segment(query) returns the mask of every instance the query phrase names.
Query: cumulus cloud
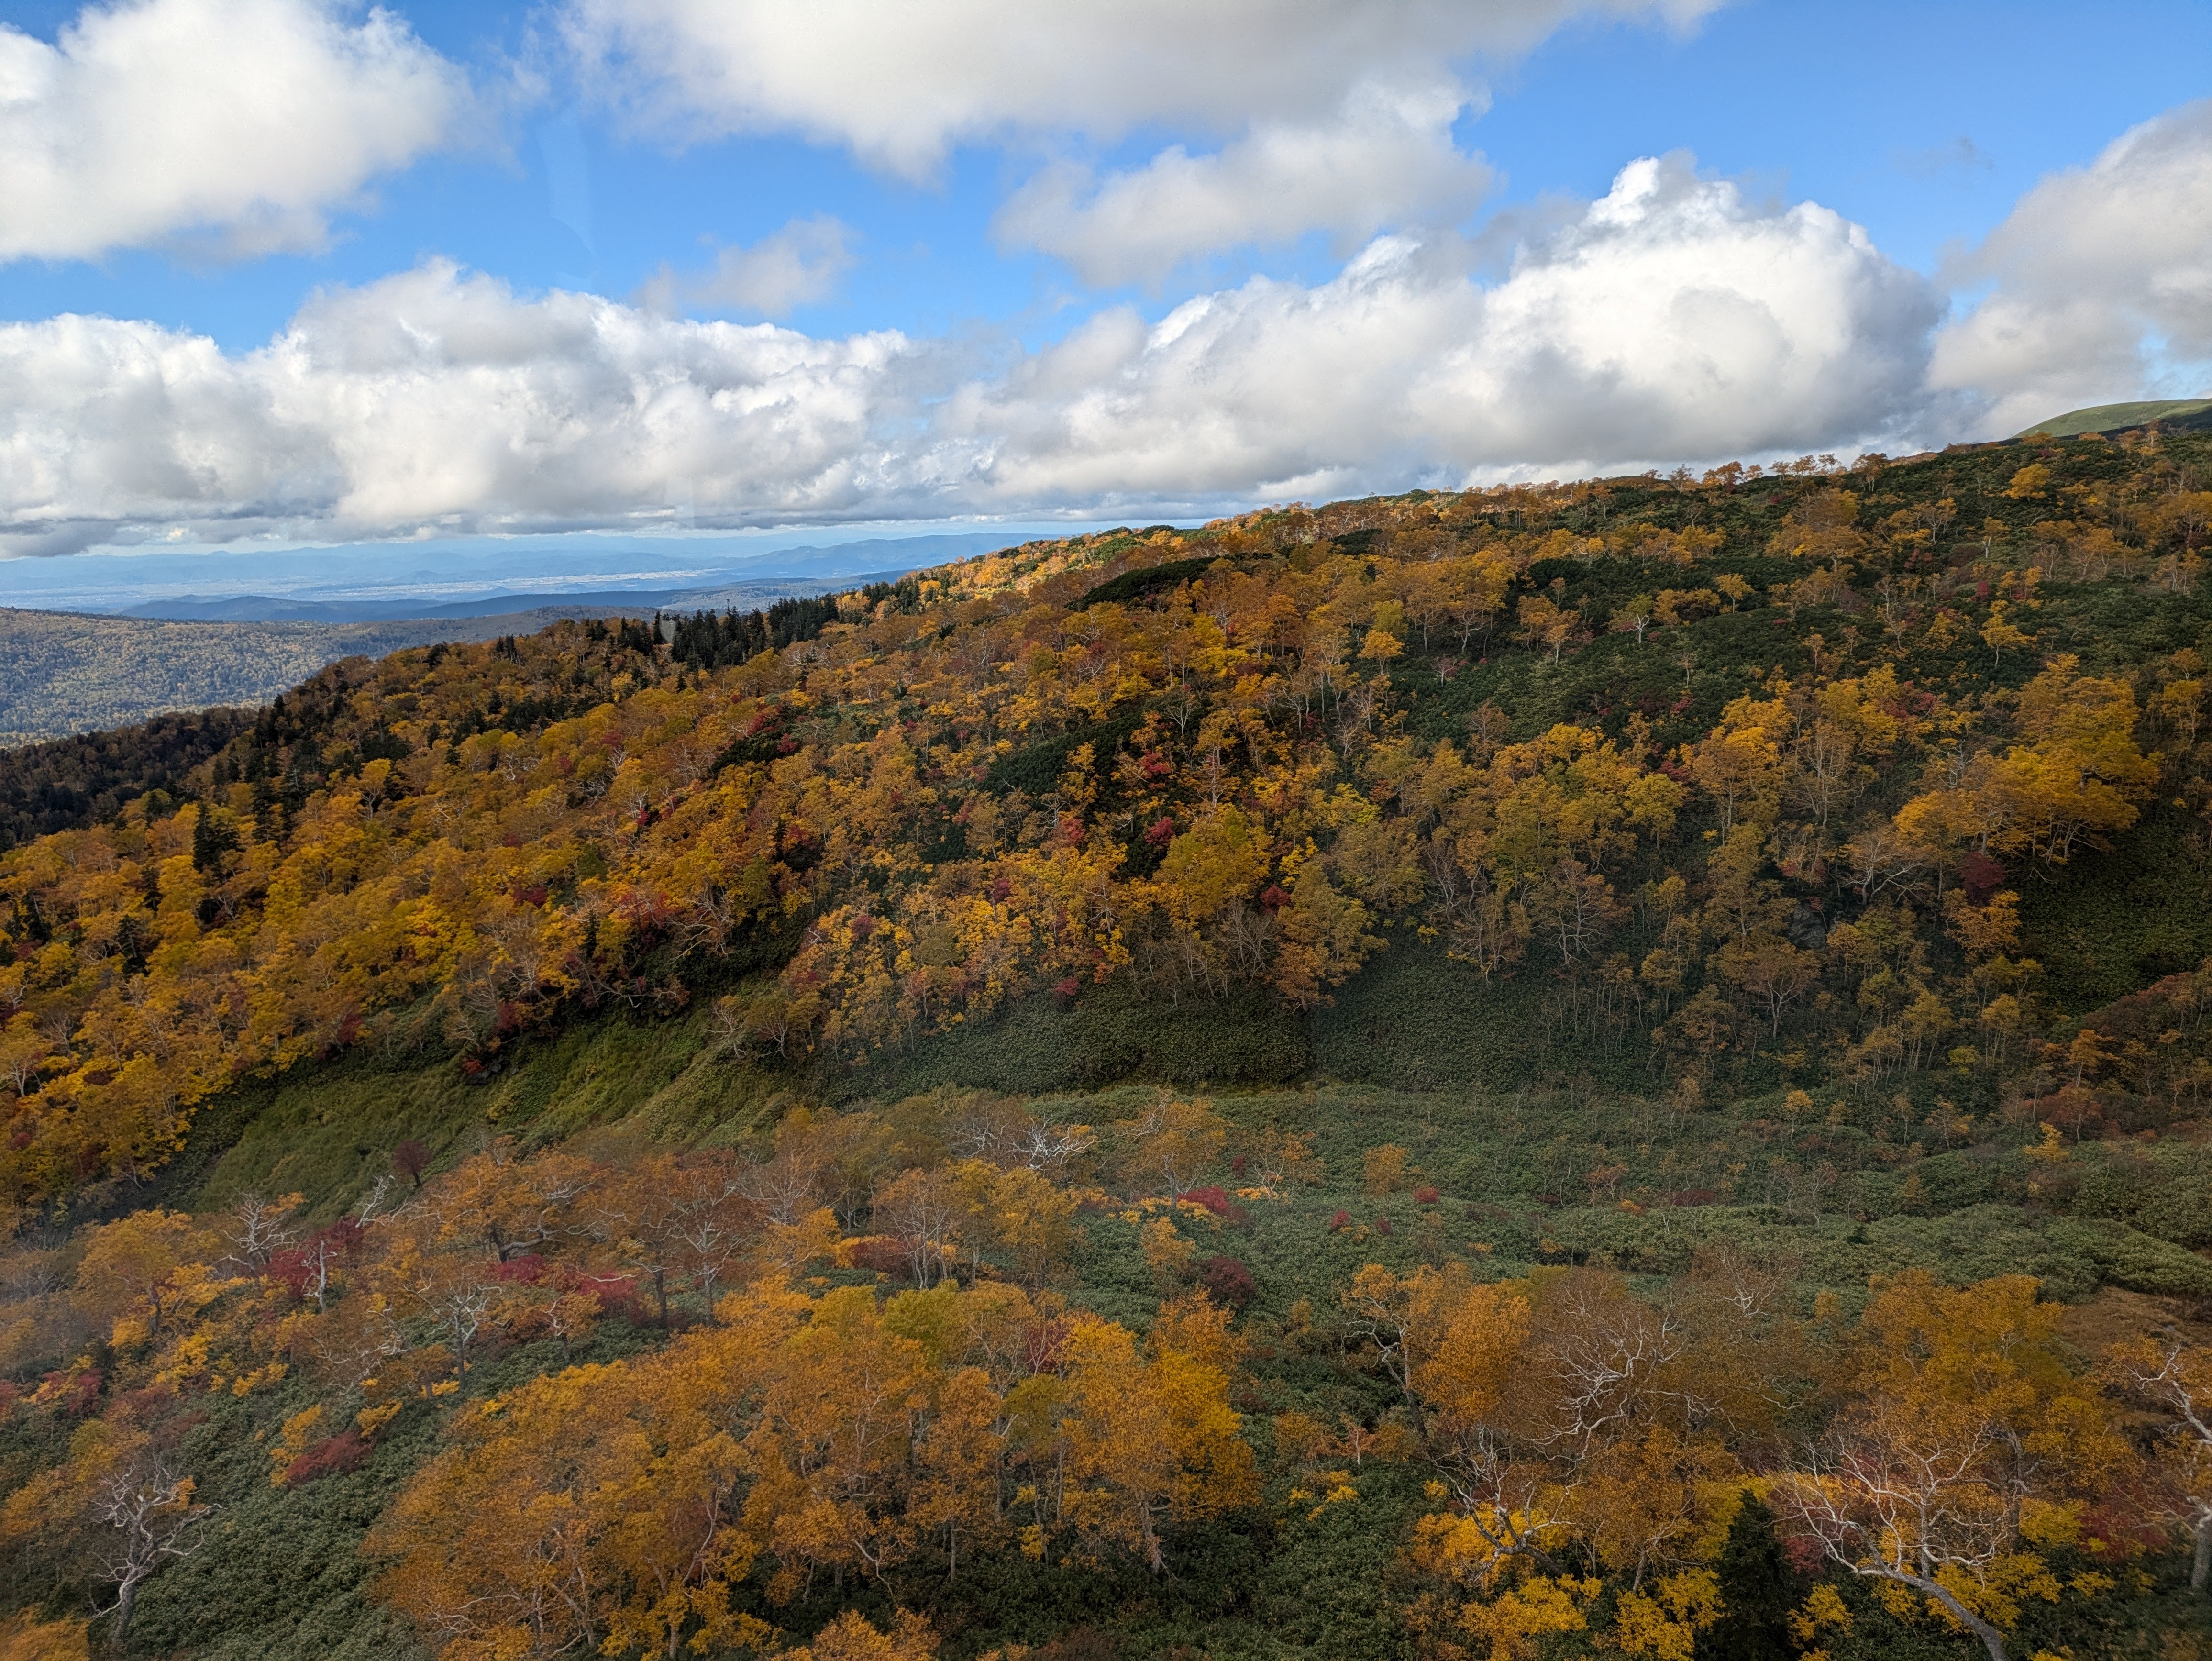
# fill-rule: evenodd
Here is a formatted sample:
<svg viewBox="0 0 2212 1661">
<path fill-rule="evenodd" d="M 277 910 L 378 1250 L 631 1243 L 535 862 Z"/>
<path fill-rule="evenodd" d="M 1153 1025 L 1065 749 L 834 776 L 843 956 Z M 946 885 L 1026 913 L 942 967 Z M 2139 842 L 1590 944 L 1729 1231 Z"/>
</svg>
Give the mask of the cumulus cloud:
<svg viewBox="0 0 2212 1661">
<path fill-rule="evenodd" d="M 733 311 L 771 318 L 782 317 L 797 307 L 829 298 L 854 262 L 852 228 L 834 216 L 825 215 L 793 222 L 755 245 L 720 249 L 714 267 L 703 272 L 678 272 L 666 264 L 640 289 L 639 303 L 652 312 L 672 313 L 688 308 Z"/>
<path fill-rule="evenodd" d="M 1351 7 L 1338 0 L 1060 0 L 1050 5 L 1006 5 L 1000 0 L 912 0 L 890 7 L 872 0 L 569 0 L 564 28 L 592 82 L 611 89 L 642 122 L 684 134 L 787 131 L 848 147 L 872 165 L 911 177 L 927 176 L 957 143 L 1024 132 L 1115 138 L 1150 124 L 1191 125 L 1226 136 L 1256 120 L 1296 125 L 1328 120 L 1362 82 L 1432 85 L 1441 64 L 1524 52 L 1566 23 L 1584 17 L 1654 20 L 1684 27 L 1723 3 L 1719 0 L 1380 0 Z"/>
<path fill-rule="evenodd" d="M 584 79 L 645 128 L 679 137 L 783 131 L 848 148 L 869 166 L 914 179 L 931 177 L 957 143 L 1025 141 L 1066 150 L 1164 128 L 1223 143 L 1214 154 L 1170 145 L 1141 167 L 1106 174 L 1063 154 L 1019 189 L 994 221 L 1000 246 L 1031 246 L 1064 259 L 1090 283 L 1157 282 L 1192 257 L 1328 232 L 1342 252 L 1380 230 L 1450 222 L 1474 207 L 1492 180 L 1485 162 L 1453 145 L 1451 123 L 1480 93 L 1460 76 L 1525 52 L 1570 22 L 1626 19 L 1686 28 L 1726 0 L 1076 0 L 1012 8 L 991 0 L 917 0 L 888 8 L 873 0 L 567 0 L 562 26 Z"/>
<path fill-rule="evenodd" d="M 72 317 L 0 328 L 0 537 L 18 551 L 56 550 L 182 525 L 207 538 L 273 529 L 329 537 L 671 524 L 678 498 L 700 526 L 1152 507 L 1188 512 L 1291 495 L 1656 465 L 1882 440 L 1916 414 L 1935 306 L 1923 280 L 1887 262 L 1858 227 L 1814 204 L 1769 212 L 1673 157 L 1633 163 L 1605 198 L 1527 244 L 1499 281 L 1478 282 L 1464 244 L 1382 236 L 1322 286 L 1260 279 L 1190 301 L 1151 325 L 1130 307 L 1106 311 L 1045 350 L 915 340 L 891 332 L 826 340 L 774 326 L 687 320 L 582 294 L 520 297 L 496 281 L 436 263 L 368 287 L 319 294 L 267 348 L 228 356 L 204 338 L 140 324 Z"/>
<path fill-rule="evenodd" d="M 1069 161 L 1048 167 L 1015 193 L 994 220 L 994 234 L 1003 246 L 1030 246 L 1066 259 L 1087 283 L 1103 285 L 1161 279 L 1189 258 L 1249 244 L 1285 244 L 1316 228 L 1355 244 L 1381 230 L 1426 220 L 1449 222 L 1473 210 L 1493 183 L 1488 166 L 1456 149 L 1450 131 L 1468 97 L 1455 82 L 1409 89 L 1370 85 L 1357 88 L 1331 120 L 1309 124 L 1260 123 L 1218 154 L 1194 156 L 1180 145 L 1164 150 L 1142 168 L 1115 173 L 1100 181 L 1091 169 Z"/>
<path fill-rule="evenodd" d="M 2072 407 L 2124 399 L 2148 392 L 2199 395 L 2212 378 L 2212 100 L 2167 113 L 2124 134 L 2087 167 L 2050 175 L 2028 192 L 1993 234 L 1949 274 L 1960 286 L 1993 282 L 1993 290 L 1938 336 L 1932 373 L 1934 385 L 1986 398 L 1985 432 L 2007 434 Z"/>
<path fill-rule="evenodd" d="M 318 246 L 326 237 L 325 212 L 355 198 L 370 180 L 451 141 L 465 117 L 469 92 L 460 71 L 423 45 L 401 20 L 380 9 L 351 23 L 325 0 L 142 0 L 104 9 L 88 6 L 52 46 L 10 27 L 0 27 L 0 259 L 94 257 L 113 248 L 161 243 L 198 233 L 220 252 L 238 254 Z"/>
<path fill-rule="evenodd" d="M 1813 204 L 1772 214 L 1753 207 L 1731 183 L 1701 180 L 1680 157 L 1636 161 L 1575 222 L 1522 248 L 1503 281 L 1487 288 L 1467 276 L 1463 261 L 1404 238 L 1378 239 L 1334 282 L 1316 289 L 1264 279 L 1191 301 L 1148 328 L 1129 310 L 1107 313 L 997 384 L 969 386 L 944 423 L 991 447 L 993 489 L 1019 501 L 1316 494 L 1407 479 L 1557 474 L 1844 444 L 1884 436 L 1915 417 L 1935 304 L 1923 280 L 1884 259 L 1860 228 Z"/>
<path fill-rule="evenodd" d="M 0 533 L 15 551 L 59 550 L 165 524 L 215 538 L 273 530 L 398 537 L 434 529 L 567 528 L 666 522 L 680 490 L 702 515 L 753 522 L 838 516 L 862 502 L 894 501 L 912 465 L 890 478 L 875 429 L 903 405 L 908 367 L 929 356 L 894 333 L 821 341 L 778 327 L 667 319 L 587 294 L 520 299 L 501 283 L 438 262 L 369 286 L 319 294 L 266 348 L 231 357 L 204 338 L 140 324 L 72 316 L 0 328 Z"/>
</svg>

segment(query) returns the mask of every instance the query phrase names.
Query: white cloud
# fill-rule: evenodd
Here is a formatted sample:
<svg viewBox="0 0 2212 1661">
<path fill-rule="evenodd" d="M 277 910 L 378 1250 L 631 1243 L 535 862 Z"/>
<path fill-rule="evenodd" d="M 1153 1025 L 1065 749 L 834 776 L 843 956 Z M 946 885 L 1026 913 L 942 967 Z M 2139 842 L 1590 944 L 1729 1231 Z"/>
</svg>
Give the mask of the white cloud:
<svg viewBox="0 0 2212 1661">
<path fill-rule="evenodd" d="M 665 526 L 680 497 L 701 526 L 1158 507 L 1182 512 L 1286 496 L 1840 447 L 1885 435 L 1916 414 L 1934 306 L 1923 280 L 1886 262 L 1857 227 L 1814 204 L 1767 213 L 1676 159 L 1633 163 L 1607 197 L 1530 243 L 1494 286 L 1474 280 L 1465 244 L 1382 237 L 1319 288 L 1261 279 L 1188 301 L 1154 325 L 1125 307 L 1096 316 L 1050 349 L 1023 356 L 1002 341 L 965 349 L 884 332 L 821 340 L 779 326 L 683 320 L 582 294 L 520 298 L 498 282 L 434 264 L 365 288 L 319 294 L 267 348 L 229 357 L 204 338 L 137 324 L 72 317 L 0 328 L 0 538 L 19 551 L 58 550 L 182 526 L 205 538 L 272 530 L 336 538 L 455 531 Z"/>
<path fill-rule="evenodd" d="M 1443 64 L 1522 52 L 1576 18 L 1650 19 L 1686 27 L 1724 0 L 1056 0 L 1051 4 L 1010 5 L 994 0 L 569 0 L 565 28 L 592 83 L 611 90 L 643 122 L 683 134 L 787 131 L 848 147 L 872 165 L 914 178 L 931 173 L 952 144 L 1021 132 L 1116 138 L 1149 124 L 1179 125 L 1227 136 L 1257 120 L 1296 126 L 1330 119 L 1352 89 L 1365 82 L 1433 85 Z"/>
<path fill-rule="evenodd" d="M 206 338 L 140 324 L 72 316 L 0 328 L 0 541 L 15 551 L 52 551 L 172 525 L 213 539 L 283 529 L 313 535 L 404 536 L 441 527 L 485 530 L 665 524 L 677 495 L 687 492 L 702 520 L 836 519 L 860 502 L 896 500 L 874 432 L 902 404 L 908 363 L 927 357 L 895 333 L 823 341 L 772 326 L 669 319 L 595 296 L 557 292 L 533 301 L 441 262 L 362 288 L 319 294 L 267 348 L 228 357 Z"/>
<path fill-rule="evenodd" d="M 1019 502 L 1320 494 L 1421 478 L 1554 474 L 1850 444 L 1881 437 L 1916 417 L 1934 304 L 1923 280 L 1886 261 L 1859 228 L 1812 204 L 1773 215 L 1753 209 L 1731 184 L 1698 180 L 1682 158 L 1636 161 L 1574 223 L 1522 249 L 1504 281 L 1488 289 L 1468 278 L 1462 260 L 1401 238 L 1380 239 L 1333 283 L 1316 289 L 1262 279 L 1188 302 L 1151 329 L 1126 310 L 1102 316 L 1000 384 L 969 386 L 944 425 L 990 447 L 992 490 Z"/>
<path fill-rule="evenodd" d="M 1140 169 L 1114 173 L 1101 183 L 1091 169 L 1071 162 L 1049 167 L 1016 192 L 994 220 L 993 232 L 1002 246 L 1029 246 L 1066 259 L 1086 282 L 1101 286 L 1162 278 L 1188 258 L 1253 243 L 1282 245 L 1318 228 L 1354 244 L 1381 230 L 1428 220 L 1450 222 L 1473 210 L 1494 178 L 1484 161 L 1456 149 L 1450 130 L 1468 96 L 1449 82 L 1411 91 L 1364 85 L 1328 121 L 1298 125 L 1263 121 L 1216 155 L 1193 156 L 1180 145 L 1164 151 Z"/>
<path fill-rule="evenodd" d="M 88 7 L 52 46 L 3 24 L 0 27 L 0 259 L 92 258 L 113 248 L 163 244 L 195 234 L 229 255 L 319 246 L 326 238 L 325 212 L 354 198 L 372 179 L 451 141 L 467 116 L 468 90 L 460 73 L 382 9 L 349 23 L 330 0 L 139 0 L 104 9 Z"/>
<path fill-rule="evenodd" d="M 1381 230 L 1451 222 L 1473 209 L 1492 181 L 1486 164 L 1454 147 L 1449 129 L 1459 112 L 1483 96 L 1460 76 L 1521 53 L 1576 21 L 1635 21 L 1686 28 L 1727 0 L 1069 0 L 1019 7 L 984 0 L 567 0 L 562 21 L 582 81 L 646 129 L 679 137 L 783 131 L 848 148 L 869 166 L 917 180 L 933 175 L 954 145 L 989 141 L 1094 147 L 1164 128 L 1224 143 L 1215 154 L 1170 145 L 1141 167 L 1106 174 L 1063 154 L 1018 191 L 993 222 L 1000 246 L 1027 245 L 1061 257 L 1092 283 L 1156 283 L 1190 258 L 1252 244 L 1284 245 L 1320 229 L 1344 252 Z"/>
<path fill-rule="evenodd" d="M 439 264 L 363 289 L 319 295 L 247 369 L 268 391 L 279 429 L 316 433 L 337 460 L 342 484 L 329 508 L 338 522 L 365 526 L 619 523 L 662 515 L 671 479 L 690 480 L 698 514 L 774 518 L 842 512 L 877 484 L 873 426 L 898 404 L 912 348 L 896 332 L 823 341 L 776 327 L 661 319 L 598 296 L 556 293 L 538 301 L 518 301 L 503 284 Z"/>
<path fill-rule="evenodd" d="M 772 318 L 783 316 L 797 307 L 826 299 L 834 292 L 843 273 L 853 266 L 853 229 L 834 216 L 825 215 L 793 222 L 755 245 L 720 249 L 714 267 L 702 273 L 678 272 L 666 264 L 640 289 L 639 302 L 651 312 L 672 313 L 685 308 L 726 309 Z"/>
<path fill-rule="evenodd" d="M 2159 392 L 2191 396 L 2212 386 L 2212 100 L 2169 112 L 2124 134 L 2087 167 L 2050 175 L 2023 197 L 2001 226 L 1950 274 L 1960 284 L 1994 281 L 1994 290 L 1937 338 L 1932 383 L 1987 398 L 1986 433 L 2007 434 L 2068 409 Z"/>
</svg>

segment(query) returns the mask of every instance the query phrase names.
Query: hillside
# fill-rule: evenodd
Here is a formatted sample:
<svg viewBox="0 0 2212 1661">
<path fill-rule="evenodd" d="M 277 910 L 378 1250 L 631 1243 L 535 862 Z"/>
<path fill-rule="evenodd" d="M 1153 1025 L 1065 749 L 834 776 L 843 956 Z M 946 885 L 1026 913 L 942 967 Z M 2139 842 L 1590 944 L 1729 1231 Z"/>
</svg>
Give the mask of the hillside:
<svg viewBox="0 0 2212 1661">
<path fill-rule="evenodd" d="M 2202 1090 L 2212 1075 L 2212 733 L 2203 732 L 2212 435 L 1978 447 L 1921 459 L 1410 495 L 1034 544 L 834 597 L 681 619 L 670 640 L 600 619 L 332 665 L 229 730 L 112 737 L 74 751 L 66 824 L 0 855 L 3 1178 L 15 1203 L 0 1333 L 0 1548 L 23 1641 L 67 1646 L 128 1586 L 128 1652 L 194 1658 L 708 1654 L 904 1658 L 2180 1655 L 2212 1653 L 2187 1530 L 2212 1505 L 2185 1411 L 2212 1409 L 2212 1179 Z M 109 1574 L 127 1510 L 188 1555 Z M 1890 1473 L 1912 1466 L 1922 1518 L 1901 1557 Z"/>
<path fill-rule="evenodd" d="M 2086 433 L 2112 435 L 2155 423 L 2172 431 L 2190 431 L 2212 425 L 2212 400 L 2197 399 L 2124 403 L 2078 409 L 2039 423 L 2030 432 L 2054 438 L 2074 438 Z"/>
<path fill-rule="evenodd" d="M 609 593 L 533 606 L 512 595 L 505 610 L 467 605 L 426 608 L 425 614 L 369 622 L 187 620 L 0 608 L 0 749 L 137 723 L 159 713 L 263 703 L 342 658 L 379 658 L 404 648 L 438 642 L 480 642 L 541 630 L 556 621 L 588 617 L 650 617 L 665 596 Z M 745 582 L 678 595 L 685 605 L 758 605 L 784 596 L 824 592 L 830 584 L 799 578 Z"/>
<path fill-rule="evenodd" d="M 0 852 L 45 834 L 112 821 L 129 805 L 155 792 L 166 794 L 185 788 L 191 770 L 209 760 L 254 721 L 257 712 L 248 709 L 218 708 L 181 714 L 161 715 L 140 724 L 0 750 Z"/>
<path fill-rule="evenodd" d="M 180 622 L 0 609 L 0 747 L 139 722 L 157 713 L 265 702 L 343 657 L 375 657 L 435 640 L 488 638 L 552 620 L 505 618 L 401 621 L 381 624 Z"/>
</svg>

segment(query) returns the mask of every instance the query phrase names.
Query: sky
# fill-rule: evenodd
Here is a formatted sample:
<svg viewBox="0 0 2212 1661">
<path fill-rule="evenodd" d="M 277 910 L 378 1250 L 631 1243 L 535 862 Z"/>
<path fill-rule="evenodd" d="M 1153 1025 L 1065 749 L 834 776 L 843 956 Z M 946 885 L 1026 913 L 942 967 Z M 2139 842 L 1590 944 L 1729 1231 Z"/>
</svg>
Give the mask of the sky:
<svg viewBox="0 0 2212 1661">
<path fill-rule="evenodd" d="M 147 555 L 205 554 L 210 572 L 261 570 L 275 550 L 459 575 L 574 538 L 565 569 L 620 543 L 638 569 L 691 569 L 776 547 L 918 532 L 1196 520 L 1268 502 L 1869 449 L 1896 453 L 2009 433 L 2078 405 L 2212 390 L 2212 6 L 1788 0 L 1058 0 L 1048 7 L 953 0 L 460 0 L 374 7 L 333 0 L 0 0 L 0 595 L 36 561 L 70 560 L 72 593 L 124 585 Z"/>
</svg>

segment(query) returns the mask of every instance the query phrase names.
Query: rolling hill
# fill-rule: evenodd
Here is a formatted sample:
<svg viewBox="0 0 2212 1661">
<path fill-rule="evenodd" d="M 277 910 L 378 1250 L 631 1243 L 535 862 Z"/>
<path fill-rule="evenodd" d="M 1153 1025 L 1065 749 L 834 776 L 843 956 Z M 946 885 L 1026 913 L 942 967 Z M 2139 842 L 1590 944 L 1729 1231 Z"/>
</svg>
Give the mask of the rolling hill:
<svg viewBox="0 0 2212 1661">
<path fill-rule="evenodd" d="M 2212 427 L 2212 399 L 2124 403 L 2083 408 L 2056 417 L 2018 435 L 2022 440 L 2038 433 L 2054 438 L 2075 437 L 2086 433 L 2112 435 L 2156 423 L 2171 430 L 2185 431 Z"/>
</svg>

